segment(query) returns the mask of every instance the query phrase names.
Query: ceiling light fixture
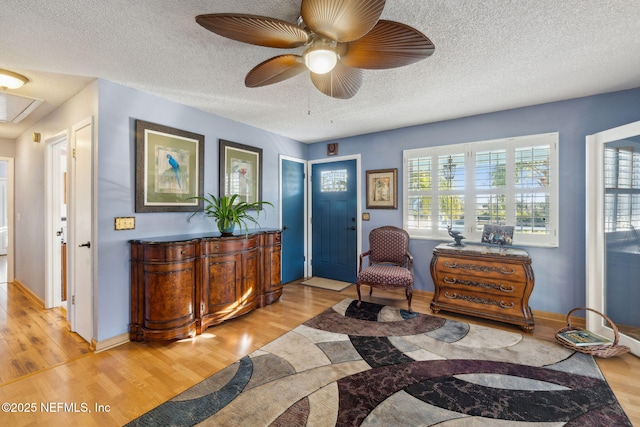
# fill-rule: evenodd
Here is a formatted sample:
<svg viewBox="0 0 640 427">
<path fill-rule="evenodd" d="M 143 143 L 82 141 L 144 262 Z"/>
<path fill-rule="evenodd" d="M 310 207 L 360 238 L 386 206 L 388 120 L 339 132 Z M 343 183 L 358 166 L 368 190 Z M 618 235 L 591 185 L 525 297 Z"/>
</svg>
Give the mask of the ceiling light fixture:
<svg viewBox="0 0 640 427">
<path fill-rule="evenodd" d="M 325 74 L 331 71 L 336 66 L 338 59 L 338 54 L 333 46 L 329 42 L 318 40 L 311 45 L 303 54 L 304 62 L 308 69 L 312 72 L 318 74 Z"/>
<path fill-rule="evenodd" d="M 363 82 L 365 70 L 389 69 L 409 65 L 432 55 L 436 46 L 418 30 L 403 23 L 381 19 L 386 0 L 347 1 L 343 0 L 301 0 L 300 16 L 295 23 L 263 16 L 240 13 L 210 13 L 196 16 L 196 22 L 207 30 L 224 37 L 241 42 L 270 48 L 291 49 L 303 48 L 304 53 L 280 54 L 264 61 L 251 69 L 245 78 L 245 86 L 251 88 L 261 87 L 284 81 L 309 70 L 312 83 L 322 93 L 335 99 L 349 99 L 356 95 Z"/>
<path fill-rule="evenodd" d="M 19 88 L 29 81 L 27 77 L 21 75 L 7 70 L 0 69 L 0 89 L 6 90 L 7 89 L 17 89 Z"/>
</svg>

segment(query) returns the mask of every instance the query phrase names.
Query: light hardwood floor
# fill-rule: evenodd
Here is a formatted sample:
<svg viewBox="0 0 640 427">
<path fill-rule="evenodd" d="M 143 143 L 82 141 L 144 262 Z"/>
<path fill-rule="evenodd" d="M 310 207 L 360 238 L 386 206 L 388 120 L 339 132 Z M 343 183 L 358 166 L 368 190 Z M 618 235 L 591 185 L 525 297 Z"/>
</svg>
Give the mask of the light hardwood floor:
<svg viewBox="0 0 640 427">
<path fill-rule="evenodd" d="M 0 412 L 0 426 L 118 426 L 126 423 L 278 337 L 346 297 L 356 298 L 355 285 L 339 293 L 293 283 L 285 285 L 282 298 L 272 305 L 239 318 L 208 329 L 206 333 L 193 339 L 169 343 L 130 343 L 96 354 L 84 351 L 88 346 L 73 334 L 64 332 L 58 321 L 51 321 L 49 311 L 37 307 L 28 299 L 21 299 L 11 284 L 2 288 L 0 340 L 3 365 L 15 365 L 0 385 L 0 402 L 13 403 L 22 413 Z M 621 404 L 635 425 L 640 425 L 640 358 L 627 354 L 617 358 L 597 360 L 599 365 Z M 565 325 L 560 321 L 537 319 L 533 336 L 552 341 L 555 331 Z M 406 306 L 402 291 L 393 293 L 375 290 L 372 298 L 364 299 L 400 307 Z M 518 327 L 440 312 L 445 317 L 518 332 Z M 428 314 L 430 297 L 424 293 L 415 292 L 413 309 Z M 35 360 L 38 353 L 45 353 L 36 369 L 21 376 L 23 360 Z M 21 319 L 13 318 L 16 310 Z M 25 409 L 36 409 L 31 414 Z M 60 352 L 53 350 L 59 344 Z"/>
<path fill-rule="evenodd" d="M 0 283 L 0 361 L 0 384 L 4 384 L 29 374 L 57 365 L 68 362 L 91 353 L 88 343 L 77 335 L 66 330 L 66 316 L 63 310 L 59 308 L 48 310 L 35 303 L 19 288 L 12 284 Z"/>
</svg>

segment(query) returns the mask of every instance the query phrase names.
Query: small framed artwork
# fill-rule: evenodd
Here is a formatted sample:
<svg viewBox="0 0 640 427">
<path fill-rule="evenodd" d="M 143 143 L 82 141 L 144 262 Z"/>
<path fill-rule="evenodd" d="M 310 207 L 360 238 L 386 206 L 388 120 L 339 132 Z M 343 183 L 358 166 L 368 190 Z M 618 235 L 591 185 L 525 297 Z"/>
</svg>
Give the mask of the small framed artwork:
<svg viewBox="0 0 640 427">
<path fill-rule="evenodd" d="M 514 226 L 504 226 L 490 225 L 484 224 L 481 242 L 486 243 L 494 245 L 507 246 L 512 246 L 513 240 Z"/>
<path fill-rule="evenodd" d="M 224 140 L 220 140 L 219 149 L 219 171 L 220 175 L 219 180 L 219 196 L 237 194 L 239 200 L 249 203 L 260 201 L 262 200 L 262 149 Z"/>
<path fill-rule="evenodd" d="M 366 171 L 366 209 L 397 209 L 397 168 L 392 169 L 370 170 Z"/>
<path fill-rule="evenodd" d="M 186 212 L 203 210 L 203 202 L 193 197 L 203 197 L 204 177 L 203 173 L 204 165 L 204 136 L 194 133 L 140 120 L 135 120 L 135 142 L 136 146 L 135 175 L 136 184 L 135 201 L 135 212 Z"/>
</svg>

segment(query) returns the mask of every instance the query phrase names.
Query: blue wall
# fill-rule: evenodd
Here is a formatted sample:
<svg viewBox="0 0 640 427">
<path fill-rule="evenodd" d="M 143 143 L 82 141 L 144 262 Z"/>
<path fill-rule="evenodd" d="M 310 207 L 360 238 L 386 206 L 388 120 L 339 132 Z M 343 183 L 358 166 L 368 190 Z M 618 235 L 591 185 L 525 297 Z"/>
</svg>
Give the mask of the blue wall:
<svg viewBox="0 0 640 427">
<path fill-rule="evenodd" d="M 135 120 L 139 119 L 205 135 L 205 193 L 218 194 L 218 139 L 224 139 L 263 149 L 263 199 L 270 201 L 277 207 L 279 194 L 278 183 L 279 154 L 306 159 L 308 145 L 259 129 L 147 94 L 102 79 L 99 84 L 98 150 L 97 162 L 98 184 L 98 205 L 97 298 L 96 312 L 98 329 L 96 340 L 104 340 L 127 332 L 130 319 L 129 250 L 128 240 L 157 236 L 216 231 L 215 223 L 201 214 L 187 223 L 188 213 L 135 213 Z M 136 216 L 136 229 L 129 231 L 114 231 L 114 216 Z M 259 220 L 262 227 L 274 228 L 279 226 L 279 213 L 276 209 L 265 207 L 266 217 L 262 214 Z"/>
<path fill-rule="evenodd" d="M 576 306 L 585 306 L 585 136 L 640 119 L 640 89 L 630 90 L 458 119 L 312 144 L 309 148 L 309 160 L 326 158 L 326 143 L 339 143 L 339 155 L 361 154 L 362 162 L 361 184 L 365 185 L 366 170 L 375 169 L 398 168 L 399 180 L 402 175 L 402 150 L 409 149 L 552 132 L 559 132 L 560 214 L 559 248 L 526 247 L 532 258 L 536 282 L 530 301 L 531 309 L 564 314 Z M 410 249 L 415 260 L 416 289 L 433 291 L 433 283 L 428 271 L 432 250 L 440 241 L 411 239 Z M 402 226 L 402 206 L 397 210 L 372 210 L 370 222 L 363 222 L 363 251 L 368 248 L 369 230 L 382 225 Z M 402 186 L 399 182 L 399 201 L 403 201 Z M 364 190 L 362 206 L 366 206 Z"/>
<path fill-rule="evenodd" d="M 101 80 L 99 84 L 99 99 L 97 173 L 98 198 L 97 207 L 98 228 L 96 322 L 98 326 L 96 339 L 100 341 L 127 333 L 130 319 L 129 239 L 215 230 L 215 225 L 208 218 L 198 217 L 187 224 L 188 213 L 135 213 L 135 152 L 134 121 L 140 119 L 205 135 L 205 192 L 218 193 L 218 140 L 223 139 L 263 148 L 263 198 L 278 206 L 278 154 L 316 161 L 326 156 L 326 143 L 338 142 L 340 155 L 360 154 L 362 159 L 361 181 L 364 186 L 366 170 L 397 167 L 402 176 L 402 150 L 407 149 L 551 132 L 560 132 L 560 245 L 557 249 L 526 247 L 532 257 L 537 282 L 529 303 L 534 310 L 564 313 L 585 303 L 585 267 L 584 263 L 585 225 L 584 207 L 585 157 L 585 135 L 640 119 L 640 89 L 602 95 L 405 128 L 308 145 L 271 133 L 109 82 Z M 428 269 L 431 253 L 438 241 L 413 239 L 410 246 L 416 262 L 416 289 L 431 291 L 433 286 Z M 363 223 L 363 250 L 368 248 L 367 236 L 371 229 L 384 224 L 402 225 L 402 209 L 371 211 L 371 221 Z M 113 223 L 116 216 L 136 216 L 136 230 L 114 231 Z M 278 209 L 267 208 L 260 222 L 263 227 L 278 227 Z M 398 200 L 402 200 L 401 186 Z"/>
</svg>

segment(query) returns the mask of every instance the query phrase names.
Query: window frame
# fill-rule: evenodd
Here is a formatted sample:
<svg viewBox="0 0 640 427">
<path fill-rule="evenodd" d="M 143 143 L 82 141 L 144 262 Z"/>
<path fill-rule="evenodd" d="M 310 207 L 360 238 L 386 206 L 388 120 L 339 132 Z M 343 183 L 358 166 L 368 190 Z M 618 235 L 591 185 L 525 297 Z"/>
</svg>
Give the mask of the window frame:
<svg viewBox="0 0 640 427">
<path fill-rule="evenodd" d="M 604 174 L 604 220 L 604 230 L 609 240 L 615 240 L 616 237 L 623 240 L 630 231 L 636 234 L 640 227 L 638 219 L 640 212 L 638 197 L 638 191 L 640 187 L 640 154 L 635 150 L 637 142 L 622 140 L 605 144 L 603 158 L 604 168 L 607 172 L 607 164 L 615 170 L 609 175 Z M 621 168 L 625 161 L 619 157 L 624 153 L 629 156 L 626 168 Z M 627 221 L 620 221 L 621 216 L 629 217 Z M 607 206 L 611 207 L 611 211 L 607 213 Z M 620 183 L 623 176 L 626 182 Z M 612 154 L 613 158 L 608 158 L 608 154 Z M 624 202 L 625 195 L 628 200 Z M 626 211 L 621 215 L 622 210 Z"/>
<path fill-rule="evenodd" d="M 545 234 L 522 233 L 515 230 L 514 235 L 514 244 L 524 246 L 558 247 L 559 199 L 558 147 L 559 132 L 549 133 L 523 136 L 413 149 L 403 150 L 403 227 L 409 233 L 411 238 L 441 240 L 450 239 L 446 229 L 440 229 L 438 225 L 440 214 L 438 202 L 440 196 L 460 194 L 464 196 L 464 226 L 463 233 L 468 241 L 480 242 L 482 231 L 477 230 L 476 202 L 478 194 L 505 193 L 507 201 L 506 220 L 504 225 L 516 225 L 516 195 L 542 193 L 549 196 L 548 215 L 546 219 L 549 232 Z M 514 179 L 507 179 L 505 188 L 486 190 L 476 188 L 476 157 L 479 152 L 506 150 L 506 172 L 508 177 L 515 177 L 516 149 L 548 145 L 549 149 L 549 186 L 539 190 L 518 187 Z M 439 177 L 438 159 L 442 156 L 454 156 L 464 154 L 464 175 L 465 184 L 463 190 L 442 190 L 439 184 L 444 178 Z M 428 228 L 409 228 L 409 199 L 420 194 L 431 196 L 431 215 Z M 409 161 L 417 158 L 430 158 L 431 166 L 431 189 L 419 191 L 410 190 L 409 175 Z"/>
</svg>

